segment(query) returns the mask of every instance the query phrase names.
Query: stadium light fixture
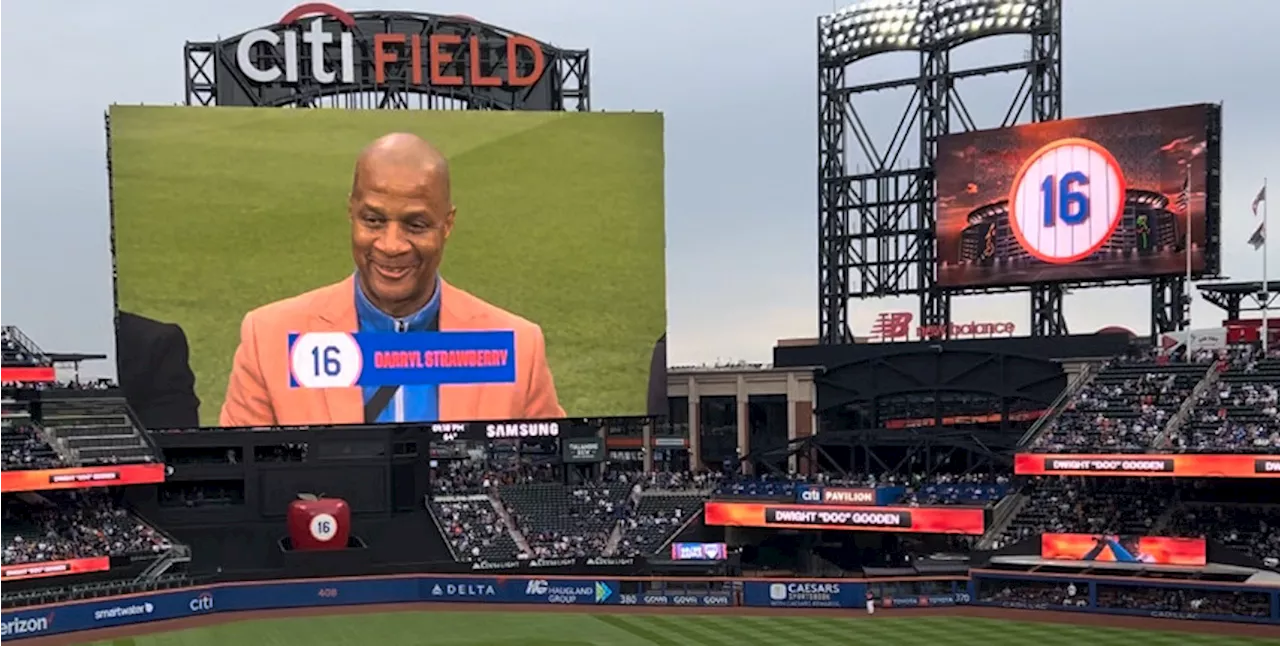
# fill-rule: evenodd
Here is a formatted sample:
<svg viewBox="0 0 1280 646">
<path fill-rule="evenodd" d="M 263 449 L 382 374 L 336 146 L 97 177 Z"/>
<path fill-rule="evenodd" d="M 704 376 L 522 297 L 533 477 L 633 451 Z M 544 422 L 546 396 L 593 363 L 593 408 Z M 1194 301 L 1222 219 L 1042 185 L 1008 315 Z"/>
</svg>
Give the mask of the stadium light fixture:
<svg viewBox="0 0 1280 646">
<path fill-rule="evenodd" d="M 1026 32 L 1038 23 L 1040 9 L 1038 0 L 865 0 L 819 18 L 822 55 L 827 58 L 848 59 L 889 51 L 908 51 L 939 44 L 957 43 L 997 34 Z"/>
</svg>

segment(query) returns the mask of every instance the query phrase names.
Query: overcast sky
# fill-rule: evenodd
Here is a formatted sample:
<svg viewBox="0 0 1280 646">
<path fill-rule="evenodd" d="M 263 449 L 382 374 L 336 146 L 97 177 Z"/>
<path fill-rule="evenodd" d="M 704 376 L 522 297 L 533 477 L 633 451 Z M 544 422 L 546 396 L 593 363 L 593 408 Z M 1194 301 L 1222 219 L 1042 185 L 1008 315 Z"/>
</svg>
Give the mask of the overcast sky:
<svg viewBox="0 0 1280 646">
<path fill-rule="evenodd" d="M 816 122 L 815 17 L 834 9 L 830 0 L 440 0 L 399 0 L 386 3 L 341 4 L 345 9 L 397 9 L 466 14 L 561 45 L 591 50 L 592 100 L 596 110 L 660 110 L 666 114 L 668 308 L 672 365 L 731 359 L 768 361 L 775 339 L 816 335 Z M 48 351 L 110 352 L 112 306 L 103 112 L 110 103 L 174 104 L 183 100 L 183 41 L 209 40 L 272 23 L 296 2 L 237 0 L 168 2 L 45 0 L 7 3 L 0 24 L 2 72 L 10 90 L 2 95 L 3 213 L 3 322 L 18 325 Z M 1273 0 L 1070 0 L 1065 18 L 1065 115 L 1080 116 L 1201 102 L 1225 103 L 1223 269 L 1234 280 L 1261 279 L 1261 256 L 1245 244 L 1253 224 L 1248 205 L 1266 175 L 1280 183 L 1280 48 L 1280 3 Z M 1072 332 L 1091 332 L 1110 324 L 1148 330 L 1148 290 L 1138 288 L 1085 291 L 1067 297 L 1067 319 Z M 954 306 L 954 320 L 1013 320 L 1025 329 L 1030 319 L 1025 295 L 959 298 Z M 981 127 L 997 126 L 1012 94 L 1014 79 L 960 85 L 959 92 Z M 952 60 L 955 65 L 1017 61 L 1028 39 L 1000 38 L 962 48 Z M 909 75 L 918 63 L 912 56 L 896 55 L 852 68 L 859 79 Z M 877 312 L 916 308 L 913 300 L 854 302 L 855 333 L 865 334 Z M 862 109 L 880 131 L 895 124 L 907 95 L 888 95 Z M 1192 311 L 1196 327 L 1214 326 L 1222 319 L 1217 309 L 1198 301 Z M 1280 242 L 1272 240 L 1272 278 L 1280 277 Z M 92 372 L 113 374 L 106 363 Z"/>
</svg>

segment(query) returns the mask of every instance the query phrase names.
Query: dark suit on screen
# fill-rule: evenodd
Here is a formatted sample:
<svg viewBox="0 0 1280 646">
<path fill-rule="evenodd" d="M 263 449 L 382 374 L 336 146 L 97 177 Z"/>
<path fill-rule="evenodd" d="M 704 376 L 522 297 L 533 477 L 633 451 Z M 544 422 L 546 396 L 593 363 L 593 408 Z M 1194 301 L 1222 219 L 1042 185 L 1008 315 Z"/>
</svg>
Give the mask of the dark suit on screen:
<svg viewBox="0 0 1280 646">
<path fill-rule="evenodd" d="M 651 360 L 650 374 L 647 401 L 647 415 L 652 416 L 667 416 L 669 412 L 667 385 L 667 356 L 666 337 L 665 332 L 657 342 L 654 348 Z"/>
<path fill-rule="evenodd" d="M 117 319 L 117 361 L 119 381 L 129 405 L 146 429 L 195 428 L 199 426 L 199 400 L 195 393 L 195 376 L 189 364 L 189 347 L 184 331 L 176 324 L 164 323 L 121 311 Z"/>
</svg>

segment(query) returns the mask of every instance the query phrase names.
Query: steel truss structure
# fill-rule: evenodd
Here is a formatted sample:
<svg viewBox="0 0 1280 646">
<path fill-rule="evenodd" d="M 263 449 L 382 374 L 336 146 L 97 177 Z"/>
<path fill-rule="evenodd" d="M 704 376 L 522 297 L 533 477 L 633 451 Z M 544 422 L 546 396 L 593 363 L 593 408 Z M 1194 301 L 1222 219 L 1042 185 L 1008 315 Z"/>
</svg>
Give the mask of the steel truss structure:
<svg viewBox="0 0 1280 646">
<path fill-rule="evenodd" d="M 401 73 L 390 73 L 384 83 L 374 83 L 368 37 L 376 33 L 421 34 L 447 33 L 468 42 L 470 38 L 501 39 L 520 34 L 465 17 L 410 12 L 360 11 L 349 14 L 356 24 L 358 82 L 341 84 L 319 84 L 307 81 L 256 85 L 245 78 L 236 65 L 236 46 L 244 34 L 214 42 L 187 42 L 184 48 L 185 104 L 191 106 L 220 106 L 368 109 L 564 110 L 590 111 L 589 51 L 562 49 L 546 43 L 539 43 L 547 62 L 542 78 L 532 87 L 518 89 L 468 86 L 442 87 L 412 83 L 401 62 L 390 67 L 401 69 Z M 328 47 L 323 55 L 331 67 L 336 66 L 337 47 Z M 280 31 L 283 27 L 275 25 L 263 28 Z"/>
<path fill-rule="evenodd" d="M 1062 0 L 877 0 L 846 10 L 843 15 L 864 16 L 833 39 L 832 25 L 842 13 L 818 20 L 819 204 L 819 342 L 825 344 L 853 343 L 850 315 L 850 300 L 915 294 L 919 300 L 919 325 L 944 325 L 949 322 L 953 295 L 1019 291 L 1030 291 L 1032 336 L 1067 335 L 1062 298 L 1070 287 L 1151 284 L 1152 325 L 1156 332 L 1185 328 L 1189 323 L 1185 277 L 1038 284 L 1009 288 L 944 289 L 937 283 L 935 164 L 939 137 L 951 133 L 1061 119 L 1063 115 L 1062 64 Z M 1031 41 L 1023 60 L 958 70 L 950 62 L 954 48 L 992 35 L 1027 35 Z M 1020 82 L 1002 115 L 980 124 L 956 87 L 965 78 L 1011 76 Z M 914 90 L 889 139 L 878 139 L 866 126 L 860 110 L 868 95 L 901 88 Z M 919 74 L 908 78 L 863 84 L 853 82 L 860 63 L 877 54 L 891 51 L 919 51 Z M 918 160 L 904 168 L 906 146 L 918 146 Z M 1002 18 L 1011 14 L 1025 19 L 1008 21 Z M 895 41 L 894 29 L 903 30 Z"/>
</svg>

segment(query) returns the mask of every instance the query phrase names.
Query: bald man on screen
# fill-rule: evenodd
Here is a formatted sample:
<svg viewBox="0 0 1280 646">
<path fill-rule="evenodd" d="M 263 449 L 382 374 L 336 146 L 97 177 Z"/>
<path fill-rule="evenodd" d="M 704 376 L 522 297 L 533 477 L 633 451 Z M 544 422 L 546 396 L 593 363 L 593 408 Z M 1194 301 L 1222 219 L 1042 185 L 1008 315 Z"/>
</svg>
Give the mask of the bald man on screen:
<svg viewBox="0 0 1280 646">
<path fill-rule="evenodd" d="M 248 426 L 562 418 L 566 415 L 560 406 L 545 354 L 545 339 L 539 326 L 448 284 L 438 272 L 457 211 L 451 199 L 448 161 L 429 143 L 412 134 L 395 133 L 379 138 L 363 151 L 356 162 L 348 208 L 355 273 L 343 281 L 258 308 L 245 316 L 220 417 L 222 426 Z M 419 385 L 317 389 L 290 388 L 288 335 L 297 332 L 426 332 L 510 330 L 515 334 L 516 383 L 463 385 Z"/>
</svg>

